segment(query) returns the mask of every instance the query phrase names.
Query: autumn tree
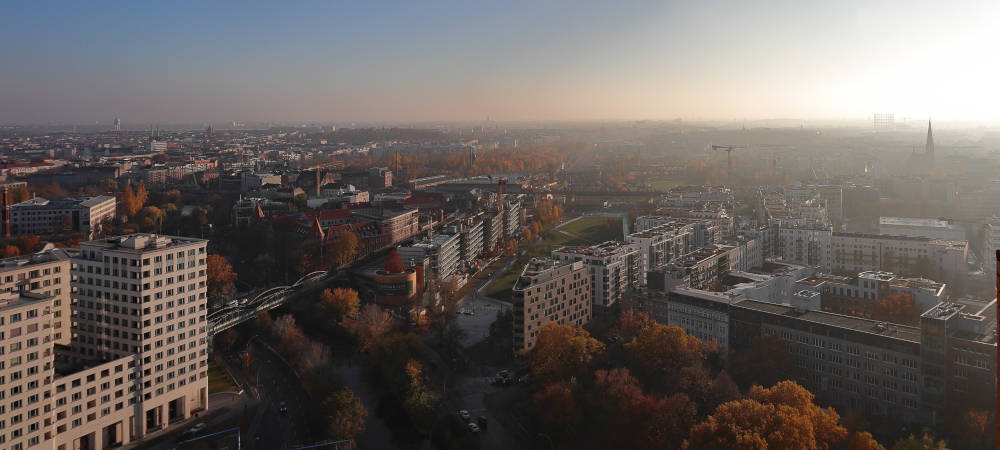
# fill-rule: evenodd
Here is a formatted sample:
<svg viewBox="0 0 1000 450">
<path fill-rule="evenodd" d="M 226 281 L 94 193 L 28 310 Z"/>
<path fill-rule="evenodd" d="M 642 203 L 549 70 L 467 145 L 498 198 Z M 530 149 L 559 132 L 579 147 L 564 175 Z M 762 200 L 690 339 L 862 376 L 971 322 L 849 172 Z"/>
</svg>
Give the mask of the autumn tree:
<svg viewBox="0 0 1000 450">
<path fill-rule="evenodd" d="M 148 199 L 148 194 L 146 189 L 144 180 L 140 180 L 137 187 L 135 192 L 135 196 L 138 206 L 138 208 L 142 208 L 146 203 Z"/>
<path fill-rule="evenodd" d="M 350 231 L 342 231 L 337 235 L 335 240 L 328 245 L 329 259 L 330 264 L 335 268 L 343 266 L 353 261 L 359 250 L 360 246 L 360 241 L 356 234 Z"/>
<path fill-rule="evenodd" d="M 222 335 L 221 340 L 225 347 L 230 348 L 234 345 L 237 340 L 238 336 L 234 329 L 229 329 Z"/>
<path fill-rule="evenodd" d="M 439 396 L 429 386 L 427 378 L 424 374 L 422 366 L 417 360 L 409 360 L 405 366 L 404 370 L 408 381 L 408 385 L 403 405 L 412 422 L 420 429 L 426 430 L 432 427 L 439 401 Z"/>
<path fill-rule="evenodd" d="M 581 424 L 582 412 L 576 401 L 570 384 L 563 382 L 552 383 L 533 395 L 534 402 L 542 428 L 552 435 L 557 439 L 570 435 Z"/>
<path fill-rule="evenodd" d="M 289 363 L 296 366 L 299 364 L 300 359 L 306 340 L 305 336 L 301 329 L 297 324 L 293 316 L 289 315 L 284 315 L 275 320 L 272 330 L 279 343 L 279 348 L 285 356 Z"/>
<path fill-rule="evenodd" d="M 392 324 L 392 318 L 390 314 L 377 305 L 373 304 L 367 304 L 360 312 L 357 320 L 353 321 L 350 325 L 350 329 L 358 341 L 359 346 L 362 351 L 366 351 L 385 334 L 391 330 Z"/>
<path fill-rule="evenodd" d="M 354 318 L 358 315 L 360 304 L 360 300 L 358 294 L 355 290 L 346 288 L 336 288 L 332 289 L 325 289 L 321 294 L 319 298 L 319 302 L 322 309 L 332 322 L 339 323 L 348 318 Z"/>
<path fill-rule="evenodd" d="M 719 406 L 714 413 L 691 429 L 689 440 L 689 449 L 742 448 L 830 448 L 845 447 L 849 444 L 856 448 L 881 448 L 868 433 L 849 433 L 846 428 L 838 423 L 839 415 L 832 409 L 823 409 L 813 403 L 813 394 L 793 381 L 783 381 L 770 388 L 754 386 L 745 399 L 727 402 Z"/>
<path fill-rule="evenodd" d="M 146 206 L 140 210 L 139 214 L 138 214 L 140 226 L 147 231 L 158 231 L 166 217 L 166 213 L 161 209 L 155 206 Z"/>
<path fill-rule="evenodd" d="M 931 435 L 927 433 L 923 433 L 921 436 L 917 436 L 911 433 L 907 438 L 901 438 L 896 440 L 890 450 L 949 450 L 945 441 L 937 440 Z"/>
<path fill-rule="evenodd" d="M 31 198 L 30 193 L 27 186 L 22 185 L 10 191 L 9 195 L 9 199 L 11 203 L 16 203 L 25 201 Z"/>
<path fill-rule="evenodd" d="M 405 271 L 405 267 L 401 257 L 395 247 L 388 253 L 384 267 L 384 270 L 389 273 L 401 273 Z"/>
<path fill-rule="evenodd" d="M 208 300 L 210 304 L 217 304 L 227 301 L 232 295 L 235 289 L 235 282 L 237 278 L 237 274 L 233 271 L 232 267 L 224 257 L 216 254 L 209 254 L 206 261 L 207 265 L 206 273 L 207 279 L 207 290 Z"/>
<path fill-rule="evenodd" d="M 550 382 L 565 380 L 572 376 L 583 375 L 592 364 L 596 358 L 603 354 L 605 347 L 602 343 L 590 336 L 588 332 L 580 328 L 550 322 L 541 328 L 534 348 L 530 354 L 530 362 L 532 375 L 543 384 Z"/>
<path fill-rule="evenodd" d="M 2 253 L 2 257 L 6 258 L 20 255 L 20 249 L 16 246 L 10 244 L 3 246 Z"/>
<path fill-rule="evenodd" d="M 906 325 L 915 325 L 919 324 L 919 319 L 922 312 L 916 303 L 912 294 L 904 292 L 892 293 L 879 300 L 873 305 L 871 313 L 871 318 L 875 320 Z"/>
<path fill-rule="evenodd" d="M 39 237 L 35 235 L 25 235 L 17 238 L 16 243 L 19 250 L 20 254 L 29 254 L 35 252 L 39 247 L 41 243 Z"/>
<path fill-rule="evenodd" d="M 364 421 L 368 414 L 360 399 L 356 397 L 350 389 L 345 387 L 333 393 L 324 400 L 322 406 L 329 416 L 329 431 L 333 438 L 354 441 L 357 435 L 364 431 L 365 427 Z"/>
<path fill-rule="evenodd" d="M 136 197 L 131 185 L 129 183 L 126 187 L 121 197 L 122 212 L 127 216 L 132 217 L 138 212 L 141 206 Z"/>
<path fill-rule="evenodd" d="M 678 326 L 654 323 L 642 330 L 629 342 L 625 346 L 631 366 L 648 387 L 660 390 L 672 384 L 682 368 L 701 363 L 704 357 L 704 347 L 699 339 L 689 334 Z"/>
<path fill-rule="evenodd" d="M 654 324 L 653 319 L 646 313 L 632 309 L 628 309 L 622 313 L 618 321 L 611 331 L 625 340 L 631 340 L 642 330 Z"/>
</svg>

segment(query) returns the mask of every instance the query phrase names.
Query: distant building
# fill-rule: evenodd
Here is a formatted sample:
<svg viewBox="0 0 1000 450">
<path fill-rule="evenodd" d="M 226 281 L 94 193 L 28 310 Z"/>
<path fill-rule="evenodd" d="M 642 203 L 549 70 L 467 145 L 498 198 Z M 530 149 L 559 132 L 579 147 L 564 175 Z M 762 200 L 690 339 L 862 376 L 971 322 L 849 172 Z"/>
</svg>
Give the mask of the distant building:
<svg viewBox="0 0 1000 450">
<path fill-rule="evenodd" d="M 37 197 L 10 206 L 11 228 L 12 235 L 39 235 L 70 232 L 80 232 L 93 239 L 100 230 L 102 223 L 113 219 L 116 213 L 116 198 L 109 196 L 98 196 L 94 197 L 70 197 L 55 199 L 48 199 Z"/>
<path fill-rule="evenodd" d="M 523 269 L 513 288 L 513 338 L 515 351 L 530 350 L 535 346 L 540 330 L 547 322 L 580 327 L 590 322 L 592 305 L 591 296 L 591 280 L 587 267 L 582 261 L 570 262 L 551 259 L 532 259 Z"/>
<path fill-rule="evenodd" d="M 796 290 L 808 290 L 821 293 L 821 307 L 825 311 L 861 317 L 870 317 L 874 308 L 879 301 L 891 295 L 911 295 L 922 313 L 946 299 L 946 284 L 920 278 L 902 278 L 888 272 L 868 271 L 852 276 L 840 276 L 820 273 L 797 281 L 795 285 Z"/>
<path fill-rule="evenodd" d="M 953 221 L 942 219 L 918 218 L 888 217 L 882 216 L 879 220 L 879 233 L 885 235 L 907 236 L 914 237 L 924 237 L 932 239 L 966 241 L 966 232 Z"/>
</svg>

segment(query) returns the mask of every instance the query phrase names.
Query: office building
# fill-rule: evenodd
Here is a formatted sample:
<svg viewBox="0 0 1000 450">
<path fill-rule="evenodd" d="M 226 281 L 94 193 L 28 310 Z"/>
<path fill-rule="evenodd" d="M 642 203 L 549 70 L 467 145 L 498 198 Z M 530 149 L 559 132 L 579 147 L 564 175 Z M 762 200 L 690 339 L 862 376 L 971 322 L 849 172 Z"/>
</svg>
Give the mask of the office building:
<svg viewBox="0 0 1000 450">
<path fill-rule="evenodd" d="M 513 288 L 513 335 L 515 351 L 530 350 L 534 347 L 542 326 L 551 322 L 579 327 L 589 323 L 591 316 L 591 280 L 586 266 L 582 261 L 568 262 L 549 259 L 532 259 L 523 269 Z"/>
<path fill-rule="evenodd" d="M 884 217 L 879 218 L 879 233 L 883 235 L 922 237 L 939 240 L 966 241 L 966 231 L 952 220 L 922 218 Z"/>
<path fill-rule="evenodd" d="M 39 235 L 59 233 L 83 233 L 89 238 L 94 238 L 100 232 L 102 223 L 115 219 L 116 211 L 116 199 L 111 196 L 97 196 L 93 197 L 70 197 L 55 199 L 36 197 L 10 206 L 10 226 L 12 235 Z"/>
</svg>

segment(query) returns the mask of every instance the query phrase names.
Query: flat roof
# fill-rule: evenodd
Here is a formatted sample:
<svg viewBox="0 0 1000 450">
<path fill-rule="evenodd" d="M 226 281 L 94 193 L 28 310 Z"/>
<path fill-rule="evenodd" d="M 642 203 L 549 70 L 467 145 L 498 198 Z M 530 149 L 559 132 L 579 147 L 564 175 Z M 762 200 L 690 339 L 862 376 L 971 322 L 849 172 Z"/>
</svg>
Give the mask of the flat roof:
<svg viewBox="0 0 1000 450">
<path fill-rule="evenodd" d="M 81 248 L 85 247 L 97 247 L 106 250 L 111 250 L 128 252 L 141 253 L 148 251 L 156 251 L 171 248 L 175 248 L 200 243 L 207 243 L 208 239 L 203 239 L 145 233 L 132 234 L 103 239 L 94 240 L 81 243 Z"/>
<path fill-rule="evenodd" d="M 955 228 L 953 224 L 947 220 L 926 218 L 894 217 L 880 217 L 879 223 L 880 225 L 903 226 L 918 227 L 937 228 L 946 228 L 950 229 Z"/>
<path fill-rule="evenodd" d="M 778 316 L 782 316 L 817 324 L 892 338 L 914 343 L 920 344 L 921 333 L 919 328 L 855 317 L 814 310 L 800 312 L 788 305 L 781 305 L 751 300 L 739 300 L 732 305 Z"/>
</svg>

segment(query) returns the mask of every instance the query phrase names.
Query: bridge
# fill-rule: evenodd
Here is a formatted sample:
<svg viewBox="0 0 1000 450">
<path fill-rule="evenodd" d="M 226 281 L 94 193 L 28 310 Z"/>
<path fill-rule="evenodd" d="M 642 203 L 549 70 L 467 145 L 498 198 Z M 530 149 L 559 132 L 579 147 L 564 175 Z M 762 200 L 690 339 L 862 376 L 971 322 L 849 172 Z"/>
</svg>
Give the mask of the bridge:
<svg viewBox="0 0 1000 450">
<path fill-rule="evenodd" d="M 316 271 L 305 275 L 291 285 L 271 287 L 265 290 L 252 292 L 231 301 L 221 308 L 212 312 L 207 316 L 209 336 L 213 336 L 229 329 L 239 324 L 256 318 L 260 312 L 271 310 L 288 302 L 291 298 L 300 293 L 303 288 L 312 287 L 329 276 L 328 271 Z"/>
</svg>

